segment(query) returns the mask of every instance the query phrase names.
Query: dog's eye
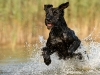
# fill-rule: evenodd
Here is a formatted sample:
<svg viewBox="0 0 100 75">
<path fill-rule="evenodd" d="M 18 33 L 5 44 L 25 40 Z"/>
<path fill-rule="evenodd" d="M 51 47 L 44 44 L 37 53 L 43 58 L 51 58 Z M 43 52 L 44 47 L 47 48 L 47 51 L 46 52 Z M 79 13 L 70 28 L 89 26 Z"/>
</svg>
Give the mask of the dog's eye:
<svg viewBox="0 0 100 75">
<path fill-rule="evenodd" d="M 53 13 L 53 15 L 57 15 L 58 14 L 55 10 Z"/>
</svg>

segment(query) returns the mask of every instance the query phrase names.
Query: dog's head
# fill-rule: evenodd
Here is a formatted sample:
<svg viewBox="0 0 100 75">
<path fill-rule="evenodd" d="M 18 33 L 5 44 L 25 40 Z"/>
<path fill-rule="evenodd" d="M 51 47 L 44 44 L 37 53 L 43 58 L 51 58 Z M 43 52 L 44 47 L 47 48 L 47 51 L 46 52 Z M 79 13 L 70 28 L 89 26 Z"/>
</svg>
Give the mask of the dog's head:
<svg viewBox="0 0 100 75">
<path fill-rule="evenodd" d="M 44 9 L 46 13 L 45 23 L 48 29 L 50 29 L 54 26 L 58 24 L 56 23 L 59 23 L 59 19 L 60 20 L 63 18 L 64 14 L 64 9 L 68 7 L 69 6 L 69 2 L 65 2 L 67 3 L 64 3 L 55 8 L 53 8 L 53 5 L 49 4 L 48 5 L 44 5 Z"/>
</svg>

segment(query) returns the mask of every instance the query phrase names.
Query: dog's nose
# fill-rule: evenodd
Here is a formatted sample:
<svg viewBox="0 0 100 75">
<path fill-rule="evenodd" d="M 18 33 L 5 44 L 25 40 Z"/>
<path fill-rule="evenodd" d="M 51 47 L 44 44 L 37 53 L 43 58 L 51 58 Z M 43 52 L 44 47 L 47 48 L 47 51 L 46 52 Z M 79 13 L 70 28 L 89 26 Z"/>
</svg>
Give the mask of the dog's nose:
<svg viewBox="0 0 100 75">
<path fill-rule="evenodd" d="M 47 21 L 50 21 L 50 18 L 46 18 Z"/>
</svg>

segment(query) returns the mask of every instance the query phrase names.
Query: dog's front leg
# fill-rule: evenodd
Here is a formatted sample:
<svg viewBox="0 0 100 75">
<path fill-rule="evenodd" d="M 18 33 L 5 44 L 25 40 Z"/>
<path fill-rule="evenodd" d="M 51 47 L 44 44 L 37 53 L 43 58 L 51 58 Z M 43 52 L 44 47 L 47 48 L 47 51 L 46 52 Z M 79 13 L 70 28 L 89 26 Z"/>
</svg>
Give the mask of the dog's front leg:
<svg viewBox="0 0 100 75">
<path fill-rule="evenodd" d="M 49 65 L 51 62 L 50 54 L 51 54 L 49 49 L 47 47 L 43 47 L 42 50 L 42 52 L 43 50 L 42 55 L 44 59 L 44 63 L 47 65 Z"/>
<path fill-rule="evenodd" d="M 68 52 L 70 55 L 74 55 L 73 54 L 77 49 L 80 45 L 81 41 L 76 37 L 75 37 L 73 42 L 69 47 Z"/>
</svg>

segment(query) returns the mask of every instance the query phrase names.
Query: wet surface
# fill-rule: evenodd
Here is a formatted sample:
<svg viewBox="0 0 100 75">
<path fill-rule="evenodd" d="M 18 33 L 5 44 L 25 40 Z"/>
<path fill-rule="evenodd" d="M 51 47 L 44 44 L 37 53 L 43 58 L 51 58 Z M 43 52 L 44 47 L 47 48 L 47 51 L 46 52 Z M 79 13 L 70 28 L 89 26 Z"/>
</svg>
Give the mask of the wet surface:
<svg viewBox="0 0 100 75">
<path fill-rule="evenodd" d="M 73 59 L 59 60 L 59 59 L 55 52 L 52 56 L 51 54 L 51 59 L 52 61 L 50 65 L 48 66 L 45 65 L 43 61 L 43 59 L 41 55 L 41 50 L 40 50 L 43 45 L 44 47 L 44 41 L 42 37 L 40 41 L 41 45 L 42 46 L 38 46 L 38 44 L 37 44 L 33 46 L 32 44 L 31 48 L 29 44 L 26 44 L 28 45 L 21 48 L 18 48 L 14 49 L 14 50 L 9 48 L 3 49 L 0 48 L 0 75 L 100 75 L 100 43 L 91 41 L 92 42 L 88 43 L 88 46 L 85 41 L 83 41 L 80 48 L 75 52 L 81 52 L 84 58 L 81 60 L 77 59 L 77 57 L 71 58 Z M 84 52 L 87 51 L 87 53 Z M 88 58 L 87 56 L 88 54 Z M 85 45 L 84 43 L 85 42 Z"/>
</svg>

